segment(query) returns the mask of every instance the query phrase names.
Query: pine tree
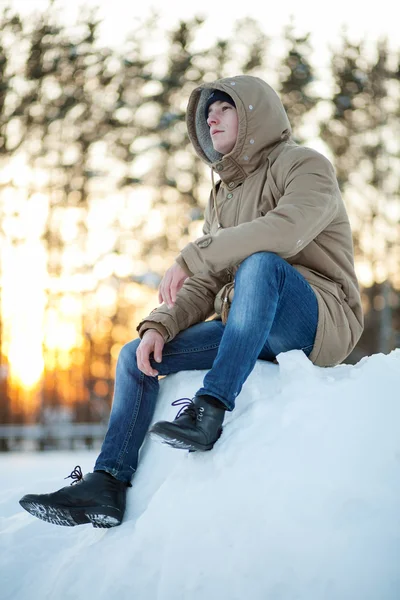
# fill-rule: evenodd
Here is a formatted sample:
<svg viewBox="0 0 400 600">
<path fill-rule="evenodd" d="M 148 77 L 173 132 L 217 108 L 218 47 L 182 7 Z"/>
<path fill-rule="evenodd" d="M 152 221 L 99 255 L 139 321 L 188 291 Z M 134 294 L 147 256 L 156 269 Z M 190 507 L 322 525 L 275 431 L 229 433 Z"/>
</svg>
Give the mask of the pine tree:
<svg viewBox="0 0 400 600">
<path fill-rule="evenodd" d="M 313 96 L 310 89 L 311 85 L 314 81 L 313 67 L 310 62 L 310 58 L 312 50 L 308 34 L 302 37 L 296 36 L 294 32 L 294 25 L 291 24 L 285 28 L 284 33 L 285 41 L 288 49 L 281 66 L 281 86 L 279 91 L 293 130 L 295 139 L 299 143 L 304 142 L 304 137 L 301 133 L 300 129 L 305 120 L 306 115 L 316 106 L 318 99 Z"/>
</svg>

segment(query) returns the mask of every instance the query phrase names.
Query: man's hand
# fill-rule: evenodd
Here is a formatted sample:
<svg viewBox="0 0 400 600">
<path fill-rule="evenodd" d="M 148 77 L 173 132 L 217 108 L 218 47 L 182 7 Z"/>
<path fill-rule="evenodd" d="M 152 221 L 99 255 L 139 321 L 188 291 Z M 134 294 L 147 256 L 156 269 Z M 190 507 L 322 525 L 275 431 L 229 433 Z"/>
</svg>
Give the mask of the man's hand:
<svg viewBox="0 0 400 600">
<path fill-rule="evenodd" d="M 167 270 L 160 284 L 159 291 L 159 303 L 165 302 L 170 309 L 175 302 L 177 294 L 182 287 L 184 282 L 188 277 L 184 270 L 180 267 L 178 263 L 174 263 L 174 265 Z"/>
<path fill-rule="evenodd" d="M 138 369 L 146 375 L 154 377 L 158 375 L 158 371 L 154 370 L 151 366 L 149 358 L 151 353 L 153 353 L 155 362 L 162 362 L 162 352 L 164 345 L 164 338 L 159 332 L 154 329 L 146 330 L 138 347 L 136 353 Z"/>
</svg>

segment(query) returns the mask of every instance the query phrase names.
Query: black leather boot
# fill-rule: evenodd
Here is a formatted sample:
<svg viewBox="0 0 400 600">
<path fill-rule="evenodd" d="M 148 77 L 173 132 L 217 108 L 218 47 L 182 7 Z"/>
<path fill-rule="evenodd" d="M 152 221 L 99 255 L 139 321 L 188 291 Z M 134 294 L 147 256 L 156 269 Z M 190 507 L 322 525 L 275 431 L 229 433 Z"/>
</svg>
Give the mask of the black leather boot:
<svg viewBox="0 0 400 600">
<path fill-rule="evenodd" d="M 74 480 L 70 485 L 50 494 L 27 494 L 20 501 L 20 505 L 32 515 L 43 520 L 57 525 L 70 526 L 91 523 L 95 527 L 110 528 L 121 524 L 125 510 L 127 487 L 131 485 L 118 480 L 106 472 L 98 471 L 87 474 L 83 477 L 81 469 L 78 465 L 69 476 Z"/>
<path fill-rule="evenodd" d="M 161 421 L 154 424 L 150 430 L 150 435 L 175 448 L 186 449 L 190 451 L 202 451 L 211 450 L 215 443 L 222 433 L 222 425 L 226 410 L 221 402 L 209 396 L 197 396 L 192 400 L 186 398 L 180 399 L 172 403 L 172 405 L 183 405 L 173 422 L 165 421 Z"/>
</svg>

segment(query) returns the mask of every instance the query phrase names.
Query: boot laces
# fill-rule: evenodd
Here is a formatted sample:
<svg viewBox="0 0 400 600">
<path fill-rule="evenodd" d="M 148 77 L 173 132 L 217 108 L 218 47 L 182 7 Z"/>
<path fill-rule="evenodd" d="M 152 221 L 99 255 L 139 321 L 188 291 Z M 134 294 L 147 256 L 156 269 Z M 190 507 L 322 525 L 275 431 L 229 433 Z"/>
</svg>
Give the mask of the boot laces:
<svg viewBox="0 0 400 600">
<path fill-rule="evenodd" d="M 196 422 L 197 416 L 197 409 L 192 399 L 186 398 L 182 398 L 172 402 L 171 406 L 182 406 L 176 415 L 175 420 L 179 418 L 182 415 L 189 416 Z"/>
<path fill-rule="evenodd" d="M 70 485 L 76 484 L 77 483 L 83 479 L 83 476 L 81 468 L 78 464 L 73 470 L 70 475 L 64 478 L 65 479 L 71 478 L 73 480 Z"/>
</svg>

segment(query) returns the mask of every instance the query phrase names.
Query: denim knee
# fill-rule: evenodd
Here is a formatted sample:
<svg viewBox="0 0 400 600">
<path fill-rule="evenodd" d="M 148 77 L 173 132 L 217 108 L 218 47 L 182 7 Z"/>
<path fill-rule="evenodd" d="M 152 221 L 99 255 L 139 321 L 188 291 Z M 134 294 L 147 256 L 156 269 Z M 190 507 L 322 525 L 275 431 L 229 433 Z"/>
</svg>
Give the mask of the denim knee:
<svg viewBox="0 0 400 600">
<path fill-rule="evenodd" d="M 133 368 L 137 368 L 137 363 L 136 352 L 139 345 L 141 341 L 140 337 L 125 344 L 121 349 L 118 358 L 117 369 L 124 368 L 132 369 Z"/>
<path fill-rule="evenodd" d="M 250 275 L 254 273 L 254 271 L 260 269 L 260 268 L 271 272 L 279 268 L 286 261 L 276 254 L 272 252 L 258 252 L 251 255 L 244 260 L 239 266 L 237 274 L 242 276 L 248 274 Z"/>
</svg>

